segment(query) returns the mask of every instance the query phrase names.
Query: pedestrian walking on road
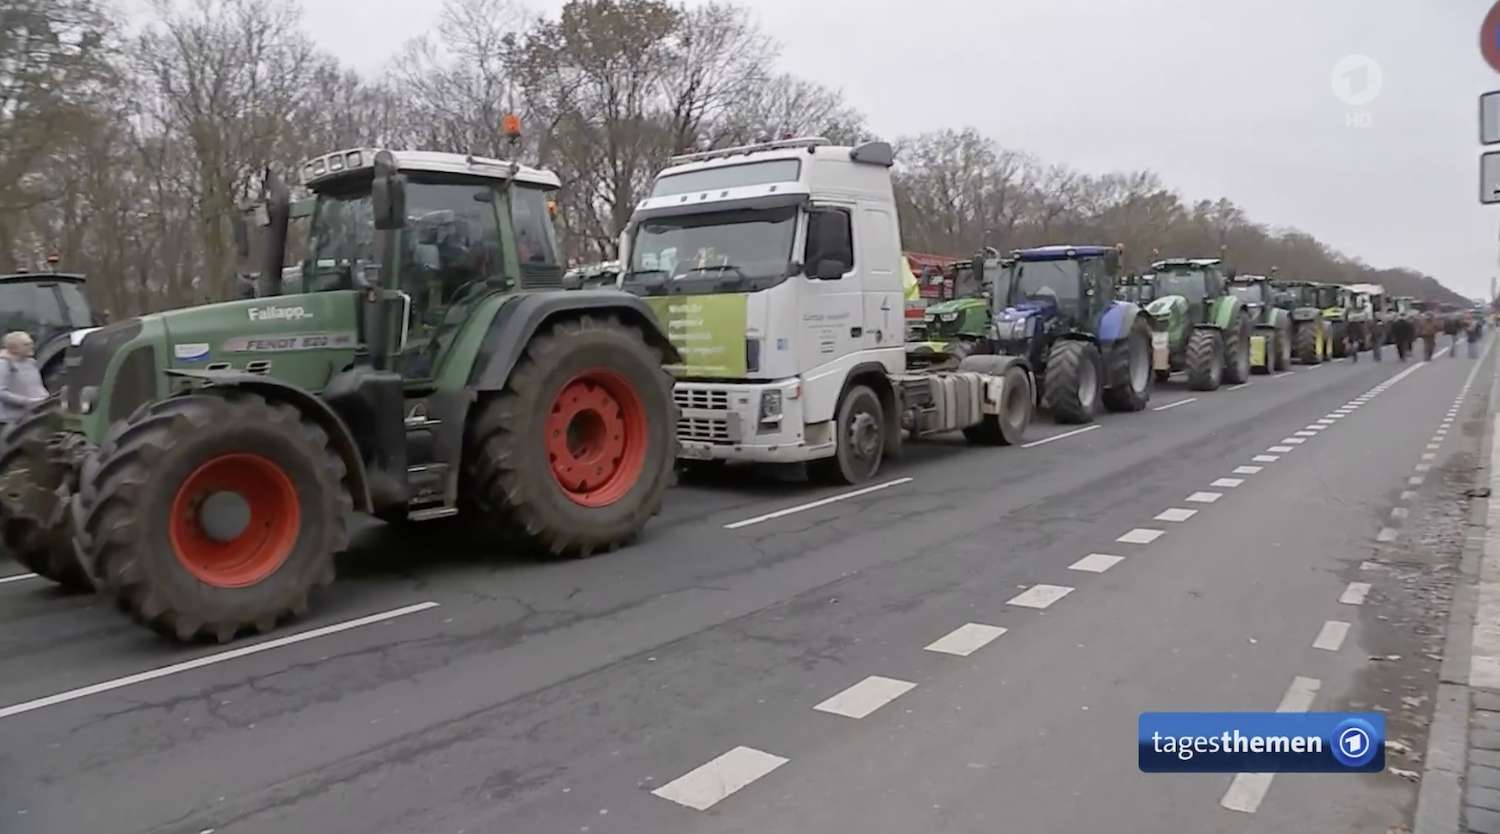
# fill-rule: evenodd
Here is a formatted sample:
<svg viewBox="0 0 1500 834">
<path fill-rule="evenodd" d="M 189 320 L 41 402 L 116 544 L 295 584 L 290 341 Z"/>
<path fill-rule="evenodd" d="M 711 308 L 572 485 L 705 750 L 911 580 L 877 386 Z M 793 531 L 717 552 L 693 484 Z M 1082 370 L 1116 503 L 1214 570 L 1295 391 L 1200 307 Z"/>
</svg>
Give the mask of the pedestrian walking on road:
<svg viewBox="0 0 1500 834">
<path fill-rule="evenodd" d="M 1391 325 L 1392 334 L 1398 353 L 1398 357 L 1401 362 L 1405 363 L 1411 352 L 1415 331 L 1414 322 L 1407 316 L 1403 315 L 1397 318 Z"/>
<path fill-rule="evenodd" d="M 1479 354 L 1478 350 L 1479 342 L 1482 332 L 1478 321 L 1471 314 L 1465 314 L 1465 331 L 1467 338 L 1469 359 L 1477 359 Z"/>
<path fill-rule="evenodd" d="M 1420 323 L 1420 335 L 1423 341 L 1424 355 L 1424 361 L 1431 361 L 1435 353 L 1435 341 L 1441 326 L 1433 312 L 1429 311 L 1423 314 Z"/>
<path fill-rule="evenodd" d="M 1459 354 L 1459 342 L 1461 330 L 1461 322 L 1458 316 L 1453 314 L 1445 314 L 1443 317 L 1443 329 L 1445 334 L 1450 336 L 1450 355 L 1456 358 Z"/>
<path fill-rule="evenodd" d="M 4 353 L 0 355 L 0 422 L 8 424 L 20 419 L 32 408 L 46 399 L 48 393 L 42 381 L 40 371 L 34 357 L 34 343 L 32 337 L 23 330 L 6 334 L 3 341 Z"/>
</svg>

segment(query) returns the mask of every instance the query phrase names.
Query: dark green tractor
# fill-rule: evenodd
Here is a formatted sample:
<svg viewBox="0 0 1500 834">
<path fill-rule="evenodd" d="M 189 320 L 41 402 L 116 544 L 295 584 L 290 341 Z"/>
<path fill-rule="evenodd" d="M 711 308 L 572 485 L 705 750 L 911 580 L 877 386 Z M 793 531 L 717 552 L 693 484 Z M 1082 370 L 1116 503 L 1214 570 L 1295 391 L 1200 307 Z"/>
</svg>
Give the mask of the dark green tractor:
<svg viewBox="0 0 1500 834">
<path fill-rule="evenodd" d="M 991 334 L 992 316 L 992 293 L 998 280 L 1003 292 L 1008 263 L 992 249 L 968 261 L 960 261 L 951 265 L 951 279 L 943 281 L 941 286 L 951 285 L 951 297 L 937 299 L 925 309 L 920 337 L 907 341 L 908 367 L 932 369 L 953 365 L 974 351 L 981 341 Z"/>
<path fill-rule="evenodd" d="M 1225 383 L 1235 385 L 1247 382 L 1251 374 L 1251 340 L 1256 328 L 1254 315 L 1244 301 L 1228 290 L 1234 271 L 1225 269 L 1219 259 L 1187 258 L 1169 258 L 1152 263 L 1150 278 L 1153 296 L 1145 308 L 1150 317 L 1153 331 L 1153 367 L 1158 381 L 1165 381 L 1173 372 L 1185 372 L 1189 386 L 1196 390 L 1215 390 Z"/>
<path fill-rule="evenodd" d="M 1330 325 L 1323 316 L 1324 302 L 1336 288 L 1310 281 L 1278 279 L 1272 282 L 1279 295 L 1278 305 L 1289 315 L 1292 331 L 1292 355 L 1297 364 L 1316 365 L 1331 357 Z"/>
<path fill-rule="evenodd" d="M 1250 345 L 1250 364 L 1253 372 L 1264 374 L 1289 370 L 1292 361 L 1293 337 L 1290 315 L 1276 304 L 1277 292 L 1271 276 L 1241 274 L 1231 278 L 1228 291 L 1244 303 L 1254 324 Z"/>
<path fill-rule="evenodd" d="M 513 162 L 462 155 L 352 149 L 310 160 L 303 181 L 316 195 L 308 257 L 301 263 L 301 294 L 286 295 L 281 284 L 291 200 L 286 186 L 268 173 L 265 188 L 266 239 L 260 296 L 127 319 L 91 332 L 68 354 L 60 398 L 0 437 L 0 498 L 5 543 L 23 564 L 61 583 L 99 589 L 139 622 L 185 641 L 266 631 L 308 609 L 312 592 L 334 579 L 334 556 L 346 547 L 351 515 L 360 512 L 401 523 L 470 515 L 498 547 L 572 557 L 612 551 L 632 542 L 663 503 L 677 450 L 672 382 L 662 364 L 681 360 L 651 310 L 636 296 L 612 290 L 565 291 L 547 202 L 557 177 Z"/>
<path fill-rule="evenodd" d="M 92 309 L 84 292 L 85 276 L 78 274 L 50 272 L 35 273 L 20 272 L 0 276 L 0 335 L 17 331 L 29 333 L 35 345 L 35 356 L 44 384 L 50 390 L 56 390 L 62 371 L 66 349 L 75 338 L 81 338 L 89 329 L 103 324 L 102 320 Z"/>
</svg>

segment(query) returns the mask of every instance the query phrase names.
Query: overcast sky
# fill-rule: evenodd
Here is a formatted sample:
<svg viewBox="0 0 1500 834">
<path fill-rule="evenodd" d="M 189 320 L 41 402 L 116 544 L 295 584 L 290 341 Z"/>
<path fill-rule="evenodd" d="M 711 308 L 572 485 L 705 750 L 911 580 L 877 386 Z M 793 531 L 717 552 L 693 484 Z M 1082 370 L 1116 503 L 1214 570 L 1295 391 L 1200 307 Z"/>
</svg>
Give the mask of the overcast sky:
<svg viewBox="0 0 1500 834">
<path fill-rule="evenodd" d="M 1299 226 L 1339 249 L 1379 266 L 1409 266 L 1427 272 L 1467 296 L 1487 295 L 1490 276 L 1500 274 L 1500 208 L 1478 205 L 1477 95 L 1500 84 L 1480 57 L 1477 34 L 1489 0 L 1001 0 L 749 0 L 764 29 L 784 44 L 783 67 L 840 90 L 884 136 L 971 124 L 1008 146 L 1091 171 L 1150 168 L 1190 198 L 1229 196 L 1261 223 Z M 306 28 L 324 47 L 361 71 L 377 73 L 406 38 L 435 24 L 439 0 L 304 0 Z M 1334 69 L 1348 56 L 1366 56 L 1379 66 L 1381 83 L 1372 102 L 1352 107 L 1335 92 Z M 532 0 L 537 11 L 555 13 L 563 0 Z"/>
</svg>

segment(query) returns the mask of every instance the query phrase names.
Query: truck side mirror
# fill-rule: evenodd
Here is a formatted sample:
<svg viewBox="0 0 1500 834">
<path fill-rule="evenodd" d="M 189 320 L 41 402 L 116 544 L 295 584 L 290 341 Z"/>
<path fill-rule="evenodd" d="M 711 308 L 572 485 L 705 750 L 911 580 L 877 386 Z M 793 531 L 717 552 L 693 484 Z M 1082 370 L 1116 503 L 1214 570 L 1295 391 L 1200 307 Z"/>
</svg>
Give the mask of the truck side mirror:
<svg viewBox="0 0 1500 834">
<path fill-rule="evenodd" d="M 840 280 L 848 269 L 847 264 L 835 258 L 824 258 L 819 260 L 816 266 L 815 279 L 820 280 Z"/>
</svg>

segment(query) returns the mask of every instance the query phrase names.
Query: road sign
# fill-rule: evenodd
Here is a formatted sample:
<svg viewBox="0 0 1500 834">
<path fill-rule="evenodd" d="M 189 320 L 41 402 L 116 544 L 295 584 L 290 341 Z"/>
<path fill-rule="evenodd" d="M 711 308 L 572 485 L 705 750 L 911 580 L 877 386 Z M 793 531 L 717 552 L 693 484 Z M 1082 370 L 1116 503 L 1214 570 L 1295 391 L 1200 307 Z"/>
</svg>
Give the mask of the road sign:
<svg viewBox="0 0 1500 834">
<path fill-rule="evenodd" d="M 1482 56 L 1488 65 L 1500 74 L 1500 0 L 1498 0 L 1485 16 L 1482 24 L 1479 37 Z"/>
<path fill-rule="evenodd" d="M 1493 91 L 1483 94 L 1479 97 L 1480 139 L 1482 145 L 1487 146 L 1500 144 L 1500 91 Z"/>
<path fill-rule="evenodd" d="M 1480 178 L 1480 203 L 1487 205 L 1500 203 L 1500 151 L 1485 152 L 1481 157 Z"/>
</svg>

